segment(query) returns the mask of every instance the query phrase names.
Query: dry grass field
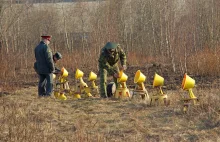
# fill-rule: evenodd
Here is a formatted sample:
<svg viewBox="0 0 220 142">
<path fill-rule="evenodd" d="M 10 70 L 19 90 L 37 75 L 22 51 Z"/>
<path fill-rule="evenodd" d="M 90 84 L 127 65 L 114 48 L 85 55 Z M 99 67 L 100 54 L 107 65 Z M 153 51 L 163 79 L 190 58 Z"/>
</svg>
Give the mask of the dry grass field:
<svg viewBox="0 0 220 142">
<path fill-rule="evenodd" d="M 180 101 L 180 94 L 185 92 L 181 90 L 167 90 L 166 92 L 171 102 L 169 106 L 149 106 L 146 102 L 139 100 L 125 100 L 103 99 L 95 98 L 76 100 L 69 99 L 65 101 L 61 101 L 54 98 L 37 98 L 37 87 L 31 87 L 31 86 L 16 91 L 10 94 L 1 94 L 0 101 L 0 132 L 0 141 L 33 142 L 39 141 L 44 142 L 51 142 L 55 141 L 66 142 L 70 141 L 83 142 L 98 142 L 117 141 L 140 142 L 168 141 L 172 142 L 181 141 L 220 141 L 220 102 L 219 89 L 195 89 L 194 93 L 201 98 L 199 106 L 193 107 L 192 106 L 187 115 L 182 113 L 182 104 Z M 150 90 L 148 94 L 152 94 Z"/>
<path fill-rule="evenodd" d="M 220 142 L 220 19 L 220 0 L 0 0 L 0 142 Z M 99 61 L 100 53 L 107 42 L 119 43 L 127 55 L 127 64 L 128 68 L 125 72 L 128 77 L 126 84 L 129 89 L 134 89 L 134 78 L 136 71 L 140 70 L 146 77 L 144 84 L 150 96 L 157 93 L 153 85 L 154 73 L 164 77 L 163 91 L 168 97 L 170 105 L 150 105 L 148 101 L 137 99 L 118 100 L 113 98 L 103 99 L 97 97 L 75 100 L 68 96 L 66 101 L 59 100 L 52 96 L 48 98 L 38 98 L 37 84 L 38 76 L 34 70 L 35 56 L 34 50 L 41 40 L 41 35 L 53 35 L 49 47 L 52 53 L 59 52 L 63 55 L 61 60 L 55 64 L 59 68 L 65 67 L 68 71 L 68 80 L 71 88 L 77 88 L 75 74 L 77 68 L 84 72 L 83 80 L 87 83 L 90 71 L 97 73 L 98 78 L 95 83 L 99 85 Z M 180 87 L 185 73 L 194 79 L 186 89 L 192 89 L 195 96 L 199 98 L 199 105 L 190 105 L 189 110 L 184 114 L 182 98 L 190 95 Z"/>
<path fill-rule="evenodd" d="M 97 97 L 74 100 L 70 95 L 66 101 L 57 100 L 53 97 L 47 98 L 38 98 L 37 93 L 37 74 L 32 74 L 28 75 L 30 81 L 26 82 L 19 81 L 21 85 L 13 83 L 3 87 L 0 93 L 0 141 L 4 142 L 8 141 L 19 142 L 52 142 L 56 141 L 61 142 L 120 142 L 124 141 L 131 142 L 150 142 L 167 141 L 171 142 L 182 141 L 215 142 L 220 141 L 220 99 L 219 78 L 193 76 L 196 80 L 196 87 L 192 89 L 194 93 L 199 99 L 199 105 L 195 106 L 191 105 L 188 113 L 183 113 L 183 104 L 181 100 L 182 96 L 188 95 L 188 92 L 181 89 L 180 85 L 183 77 L 176 74 L 172 76 L 165 76 L 172 74 L 168 67 L 159 68 L 155 65 L 154 68 L 130 67 L 126 73 L 130 77 L 127 82 L 129 89 L 132 89 L 133 81 L 132 77 L 137 69 L 141 69 L 148 77 L 147 81 L 145 85 L 150 96 L 157 92 L 149 85 L 153 78 L 154 72 L 163 73 L 165 80 L 165 85 L 163 91 L 167 94 L 171 104 L 167 106 L 162 105 L 158 106 L 152 105 L 150 107 L 149 102 L 138 99 L 121 100 L 111 99 L 101 99 Z M 74 87 L 74 80 L 70 80 L 70 86 Z M 73 78 L 74 72 L 70 72 L 69 78 Z M 85 70 L 87 75 L 89 71 Z M 99 84 L 99 78 L 96 83 Z"/>
</svg>

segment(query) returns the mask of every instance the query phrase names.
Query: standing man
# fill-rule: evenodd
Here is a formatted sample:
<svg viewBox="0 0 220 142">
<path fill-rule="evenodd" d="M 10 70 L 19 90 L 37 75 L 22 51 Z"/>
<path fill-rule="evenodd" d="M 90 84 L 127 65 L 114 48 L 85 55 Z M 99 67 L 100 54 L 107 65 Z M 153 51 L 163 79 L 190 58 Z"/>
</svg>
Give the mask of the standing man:
<svg viewBox="0 0 220 142">
<path fill-rule="evenodd" d="M 61 58 L 62 60 L 62 56 L 61 53 L 57 52 L 53 55 L 54 66 Z M 54 74 L 58 74 L 62 71 L 60 69 L 55 66 L 55 70 Z M 37 60 L 34 64 L 34 68 L 36 72 L 37 73 L 38 73 L 37 70 Z"/>
<path fill-rule="evenodd" d="M 48 46 L 50 42 L 51 38 L 51 36 L 40 36 L 42 37 L 42 41 L 39 44 L 35 49 L 35 54 L 36 62 L 35 67 L 39 76 L 38 93 L 39 97 L 44 96 L 51 96 L 53 88 L 53 73 L 55 70 L 54 64 L 53 57 L 50 47 Z"/>
<path fill-rule="evenodd" d="M 121 63 L 122 69 L 122 70 L 126 70 L 127 66 L 126 65 L 126 56 L 124 52 L 118 43 L 109 42 L 102 48 L 100 56 L 98 61 L 99 61 L 100 80 L 100 94 L 102 98 L 107 98 L 107 88 L 106 90 L 107 82 L 107 74 L 113 76 L 114 81 L 116 84 L 117 87 L 117 79 L 119 76 L 119 69 L 118 64 L 119 58 Z"/>
</svg>

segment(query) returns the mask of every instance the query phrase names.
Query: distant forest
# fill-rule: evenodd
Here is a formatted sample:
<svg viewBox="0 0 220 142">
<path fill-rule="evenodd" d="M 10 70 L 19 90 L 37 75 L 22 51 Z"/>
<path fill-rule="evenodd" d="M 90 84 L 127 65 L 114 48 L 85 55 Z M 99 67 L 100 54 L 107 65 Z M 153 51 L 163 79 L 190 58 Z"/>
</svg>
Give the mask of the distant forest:
<svg viewBox="0 0 220 142">
<path fill-rule="evenodd" d="M 74 71 L 75 68 L 88 68 L 97 71 L 98 58 L 102 47 L 109 41 L 119 43 L 126 53 L 129 66 L 145 66 L 149 64 L 171 65 L 173 73 L 182 74 L 186 73 L 195 75 L 212 76 L 220 76 L 220 0 L 117 0 L 95 1 L 74 0 L 74 2 L 70 2 L 66 0 L 17 0 L 17 2 L 25 2 L 20 4 L 15 4 L 16 0 L 0 1 L 0 68 L 1 72 L 0 76 L 0 80 L 14 79 L 23 73 L 33 73 L 33 63 L 35 62 L 34 53 L 34 49 L 41 39 L 40 36 L 45 33 L 52 35 L 52 40 L 50 46 L 53 52 L 58 51 L 62 53 L 64 58 L 59 64 L 65 67 L 70 71 Z M 51 2 L 46 4 L 40 2 Z"/>
</svg>

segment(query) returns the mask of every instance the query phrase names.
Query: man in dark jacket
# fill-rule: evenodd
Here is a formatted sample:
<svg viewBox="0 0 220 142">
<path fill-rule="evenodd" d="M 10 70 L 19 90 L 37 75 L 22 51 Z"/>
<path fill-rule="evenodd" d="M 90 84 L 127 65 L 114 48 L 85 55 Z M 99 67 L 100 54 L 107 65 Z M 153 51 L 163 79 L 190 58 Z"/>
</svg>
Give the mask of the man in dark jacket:
<svg viewBox="0 0 220 142">
<path fill-rule="evenodd" d="M 39 76 L 38 93 L 39 97 L 44 96 L 51 96 L 53 88 L 53 73 L 55 70 L 54 63 L 53 59 L 52 52 L 49 46 L 48 46 L 50 42 L 51 38 L 51 36 L 40 36 L 42 37 L 42 41 L 39 44 L 35 49 L 35 55 L 36 61 L 35 68 Z"/>
<path fill-rule="evenodd" d="M 107 98 L 107 91 L 106 87 L 107 81 L 107 74 L 109 74 L 113 76 L 114 81 L 117 87 L 117 79 L 119 76 L 119 72 L 118 61 L 120 60 L 122 68 L 122 70 L 126 70 L 126 56 L 124 52 L 118 43 L 109 42 L 102 48 L 98 62 L 99 61 L 100 82 L 100 93 L 101 97 L 106 98 Z"/>
<path fill-rule="evenodd" d="M 61 53 L 57 52 L 53 55 L 54 66 L 56 64 L 58 60 L 62 59 L 62 57 Z M 55 66 L 55 70 L 54 74 L 58 74 L 61 73 L 61 70 Z M 37 62 L 34 63 L 34 68 L 37 74 Z"/>
</svg>

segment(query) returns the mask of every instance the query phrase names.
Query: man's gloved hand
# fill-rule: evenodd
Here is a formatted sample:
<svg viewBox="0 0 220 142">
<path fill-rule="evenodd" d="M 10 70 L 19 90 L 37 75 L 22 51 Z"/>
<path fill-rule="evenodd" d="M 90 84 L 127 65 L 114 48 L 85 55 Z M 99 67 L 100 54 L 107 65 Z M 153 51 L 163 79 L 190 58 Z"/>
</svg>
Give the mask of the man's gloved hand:
<svg viewBox="0 0 220 142">
<path fill-rule="evenodd" d="M 124 66 L 123 64 L 122 69 L 124 72 L 127 68 L 127 66 L 125 65 Z"/>
<path fill-rule="evenodd" d="M 62 71 L 60 70 L 56 70 L 52 73 L 61 75 L 62 73 Z"/>
</svg>

